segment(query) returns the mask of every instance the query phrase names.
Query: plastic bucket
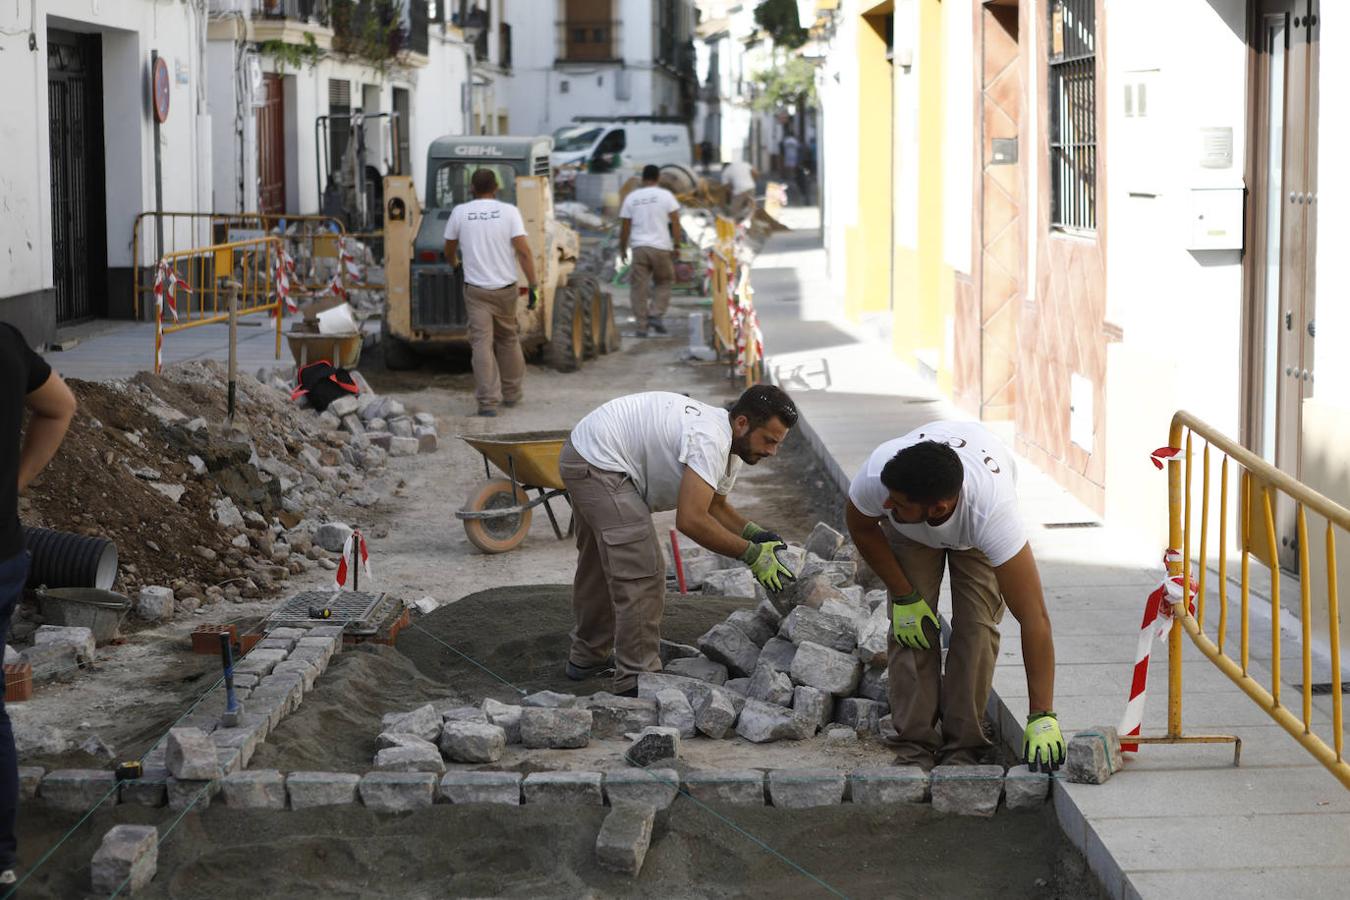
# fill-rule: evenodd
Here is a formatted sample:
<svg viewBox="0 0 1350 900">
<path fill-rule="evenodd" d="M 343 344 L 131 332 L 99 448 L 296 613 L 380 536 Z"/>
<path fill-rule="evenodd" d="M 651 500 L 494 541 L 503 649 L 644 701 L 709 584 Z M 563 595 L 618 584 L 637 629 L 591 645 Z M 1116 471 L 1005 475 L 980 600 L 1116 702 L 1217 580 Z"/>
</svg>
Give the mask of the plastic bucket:
<svg viewBox="0 0 1350 900">
<path fill-rule="evenodd" d="M 93 588 L 40 588 L 36 591 L 41 616 L 48 624 L 84 627 L 91 629 L 97 644 L 104 644 L 116 637 L 119 625 L 131 606 L 129 599 L 115 592 Z"/>
</svg>

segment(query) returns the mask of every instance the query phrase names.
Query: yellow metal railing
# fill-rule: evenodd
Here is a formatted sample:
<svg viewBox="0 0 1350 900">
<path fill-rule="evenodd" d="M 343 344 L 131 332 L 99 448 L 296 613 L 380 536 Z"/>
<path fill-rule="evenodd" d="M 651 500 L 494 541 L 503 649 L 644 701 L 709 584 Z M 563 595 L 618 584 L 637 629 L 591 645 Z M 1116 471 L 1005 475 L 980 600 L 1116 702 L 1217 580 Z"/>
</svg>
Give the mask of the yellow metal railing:
<svg viewBox="0 0 1350 900">
<path fill-rule="evenodd" d="M 1193 614 L 1184 596 L 1172 599 L 1173 625 L 1169 635 L 1169 699 L 1167 736 L 1138 738 L 1139 743 L 1176 743 L 1237 741 L 1228 735 L 1183 735 L 1181 719 L 1182 659 L 1181 631 L 1189 633 L 1195 646 L 1292 737 L 1350 789 L 1350 763 L 1345 758 L 1338 587 L 1336 565 L 1337 536 L 1350 530 L 1350 510 L 1319 494 L 1183 410 L 1172 418 L 1169 446 L 1183 451 L 1168 462 L 1169 502 L 1169 545 L 1182 551 L 1169 556 L 1169 576 L 1181 575 L 1181 585 L 1191 585 L 1194 524 L 1192 512 L 1195 437 L 1205 442 L 1201 456 L 1201 507 L 1198 542 L 1199 573 Z M 1280 567 L 1275 526 L 1277 513 L 1291 504 L 1296 525 L 1299 585 L 1301 687 L 1299 709 L 1291 709 L 1282 702 Z M 1314 597 L 1312 590 L 1314 579 L 1323 580 L 1326 609 L 1330 658 L 1331 744 L 1315 733 L 1312 670 Z M 1270 650 L 1268 686 L 1262 683 L 1260 670 L 1252 664 L 1252 555 L 1270 567 Z M 1211 637 L 1204 629 L 1208 612 L 1212 449 L 1221 457 L 1218 486 L 1217 587 L 1218 622 Z M 1235 495 L 1240 556 L 1240 597 L 1237 610 L 1231 610 L 1228 598 L 1230 494 L 1230 473 L 1237 468 Z M 1313 567 L 1309 542 L 1308 514 L 1325 519 L 1325 573 Z M 1238 658 L 1230 656 L 1230 616 L 1238 614 Z"/>
<path fill-rule="evenodd" d="M 346 233 L 341 221 L 333 216 L 243 213 L 189 212 L 148 212 L 137 214 L 133 228 L 133 294 L 135 313 L 139 319 L 142 309 L 153 309 L 153 287 L 157 266 L 154 251 L 159 231 L 163 232 L 162 256 L 172 256 L 202 247 L 273 235 L 283 241 L 283 247 L 296 263 L 291 287 L 294 300 L 324 292 L 333 276 L 317 263 L 321 259 L 332 259 L 332 268 L 342 274 L 344 286 L 351 287 L 341 266 L 337 264 L 338 251 L 337 238 Z"/>
<path fill-rule="evenodd" d="M 275 315 L 276 355 L 280 359 L 283 301 L 276 291 L 276 266 L 283 243 L 279 237 L 271 236 L 214 244 L 166 254 L 162 259 L 166 275 L 160 279 L 162 292 L 166 295 L 162 305 L 155 306 L 154 283 L 160 270 L 158 266 L 150 270 L 150 302 L 155 310 L 155 373 L 160 371 L 164 336 L 196 327 L 229 322 L 232 303 L 237 317 L 271 312 Z M 167 297 L 170 273 L 178 281 L 174 299 L 175 316 Z"/>
</svg>

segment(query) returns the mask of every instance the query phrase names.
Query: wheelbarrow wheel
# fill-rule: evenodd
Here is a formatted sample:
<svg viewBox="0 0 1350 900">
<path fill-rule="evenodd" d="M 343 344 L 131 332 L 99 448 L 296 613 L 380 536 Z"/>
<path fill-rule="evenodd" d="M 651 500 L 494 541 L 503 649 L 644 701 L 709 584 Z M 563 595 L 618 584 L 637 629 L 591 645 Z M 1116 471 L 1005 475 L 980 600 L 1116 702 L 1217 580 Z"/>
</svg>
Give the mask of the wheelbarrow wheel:
<svg viewBox="0 0 1350 900">
<path fill-rule="evenodd" d="M 462 520 L 468 540 L 485 553 L 494 554 L 510 551 L 521 544 L 528 533 L 532 518 L 532 509 L 525 509 L 518 513 L 498 517 Z M 515 485 L 508 478 L 494 478 L 483 483 L 468 500 L 465 507 L 467 511 L 478 512 L 496 510 L 523 505 L 529 501 L 523 488 Z"/>
</svg>

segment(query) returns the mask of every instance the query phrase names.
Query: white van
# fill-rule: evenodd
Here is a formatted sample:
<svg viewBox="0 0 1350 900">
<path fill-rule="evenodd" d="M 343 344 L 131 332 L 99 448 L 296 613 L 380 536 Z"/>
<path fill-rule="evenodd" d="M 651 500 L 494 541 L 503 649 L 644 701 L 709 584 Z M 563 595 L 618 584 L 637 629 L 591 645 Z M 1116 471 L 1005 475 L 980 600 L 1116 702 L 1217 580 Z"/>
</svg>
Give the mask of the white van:
<svg viewBox="0 0 1350 900">
<path fill-rule="evenodd" d="M 555 132 L 551 163 L 559 181 L 571 181 L 579 171 L 618 171 L 626 175 L 638 174 L 648 164 L 662 165 L 677 164 L 693 170 L 693 152 L 688 125 L 680 122 L 639 119 L 621 119 L 602 122 L 578 122 L 574 126 Z"/>
</svg>

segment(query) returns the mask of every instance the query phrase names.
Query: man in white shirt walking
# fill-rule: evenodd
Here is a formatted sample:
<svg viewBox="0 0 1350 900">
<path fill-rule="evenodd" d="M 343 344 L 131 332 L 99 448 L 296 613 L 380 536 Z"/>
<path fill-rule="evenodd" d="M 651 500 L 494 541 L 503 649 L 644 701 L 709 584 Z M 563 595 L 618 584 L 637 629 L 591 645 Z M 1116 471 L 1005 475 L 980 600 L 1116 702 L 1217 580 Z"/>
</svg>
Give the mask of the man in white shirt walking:
<svg viewBox="0 0 1350 900">
<path fill-rule="evenodd" d="M 592 411 L 575 426 L 560 456 L 560 470 L 574 510 L 578 556 L 572 599 L 575 621 L 566 674 L 578 681 L 608 670 L 613 651 L 614 693 L 635 697 L 640 673 L 660 671 L 659 641 L 665 589 L 665 562 L 650 514 L 675 508 L 677 528 L 700 545 L 725 556 L 742 559 L 765 589 L 777 591 L 792 573 L 778 561 L 777 552 L 786 545 L 778 535 L 744 518 L 726 501 L 743 463 L 750 465 L 775 454 L 798 416 L 794 403 L 780 388 L 759 384 L 745 391 L 729 412 L 671 392 L 647 392 L 617 398 Z"/>
<path fill-rule="evenodd" d="M 497 176 L 489 169 L 477 169 L 470 178 L 474 199 L 453 208 L 445 229 L 445 257 L 454 266 L 459 251 L 463 254 L 464 282 L 476 390 L 477 416 L 496 417 L 498 405 L 514 406 L 522 399 L 525 364 L 518 336 L 517 312 L 519 301 L 517 262 L 527 278 L 530 309 L 534 309 L 537 285 L 533 261 L 521 215 L 515 206 L 494 199 L 498 188 Z"/>
<path fill-rule="evenodd" d="M 1053 770 L 1065 759 L 1065 745 L 1053 708 L 1054 654 L 1052 632 L 1036 563 L 1017 506 L 1015 461 L 994 434 L 975 423 L 940 420 L 877 447 L 852 482 L 845 514 L 848 529 L 862 556 L 889 590 L 892 632 L 888 654 L 889 699 L 900 746 L 897 765 L 977 764 L 991 746 L 981 727 L 997 657 L 1004 603 L 1019 622 L 1030 709 L 1022 750 L 1032 769 Z M 945 567 L 950 569 L 953 616 L 951 638 L 944 672 L 935 607 Z"/>
<path fill-rule="evenodd" d="M 732 218 L 739 220 L 749 217 L 756 208 L 755 192 L 758 173 L 748 162 L 741 160 L 727 163 L 721 172 L 721 181 L 727 187 L 729 199 L 728 205 Z"/>
<path fill-rule="evenodd" d="M 674 275 L 675 250 L 681 239 L 678 202 L 671 192 L 659 186 L 660 169 L 654 165 L 646 165 L 642 174 L 642 186 L 632 191 L 621 204 L 620 257 L 626 261 L 630 244 L 632 248 L 631 285 L 631 302 L 637 325 L 637 337 L 647 337 L 649 329 L 663 335 L 667 333 L 662 319 L 669 306 Z M 652 307 L 648 307 L 649 283 L 655 281 Z"/>
</svg>

